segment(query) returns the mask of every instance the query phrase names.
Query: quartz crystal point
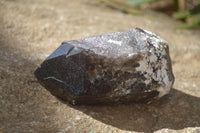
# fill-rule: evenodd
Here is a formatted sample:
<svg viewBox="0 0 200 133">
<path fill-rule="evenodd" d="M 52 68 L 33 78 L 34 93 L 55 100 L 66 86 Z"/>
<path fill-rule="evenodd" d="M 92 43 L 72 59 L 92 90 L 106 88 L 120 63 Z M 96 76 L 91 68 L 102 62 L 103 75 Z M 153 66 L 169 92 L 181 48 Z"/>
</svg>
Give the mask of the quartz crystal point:
<svg viewBox="0 0 200 133">
<path fill-rule="evenodd" d="M 164 40 L 152 33 L 148 31 L 137 28 L 125 31 L 99 35 L 78 40 L 64 41 L 41 65 L 35 72 L 35 75 L 40 83 L 49 91 L 54 95 L 62 100 L 67 101 L 73 104 L 99 104 L 140 102 L 148 102 L 155 98 L 159 98 L 169 93 L 174 81 L 174 77 L 172 72 L 172 68 L 169 54 L 168 43 Z"/>
</svg>

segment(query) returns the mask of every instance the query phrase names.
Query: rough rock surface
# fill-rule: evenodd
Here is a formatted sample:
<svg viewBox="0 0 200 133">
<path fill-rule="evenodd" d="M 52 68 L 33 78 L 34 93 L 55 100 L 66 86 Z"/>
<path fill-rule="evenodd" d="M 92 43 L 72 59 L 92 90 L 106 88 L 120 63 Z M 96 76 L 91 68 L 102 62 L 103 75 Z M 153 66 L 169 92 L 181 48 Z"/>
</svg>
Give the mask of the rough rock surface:
<svg viewBox="0 0 200 133">
<path fill-rule="evenodd" d="M 54 95 L 73 104 L 87 104 L 106 103 L 121 102 L 125 103 L 130 102 L 147 102 L 155 98 L 161 97 L 169 92 L 174 82 L 174 77 L 172 71 L 167 42 L 150 32 L 137 28 L 136 29 L 132 29 L 122 32 L 118 32 L 90 37 L 78 40 L 66 41 L 47 58 L 35 72 L 36 76 L 43 86 Z"/>
</svg>

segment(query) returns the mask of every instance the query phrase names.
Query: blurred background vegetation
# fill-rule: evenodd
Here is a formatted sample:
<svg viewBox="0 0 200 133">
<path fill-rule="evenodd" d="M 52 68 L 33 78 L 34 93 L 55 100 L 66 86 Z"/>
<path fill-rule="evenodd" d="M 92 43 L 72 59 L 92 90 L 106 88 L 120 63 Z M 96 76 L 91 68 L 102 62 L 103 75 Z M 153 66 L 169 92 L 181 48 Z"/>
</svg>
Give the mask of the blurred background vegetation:
<svg viewBox="0 0 200 133">
<path fill-rule="evenodd" d="M 103 3 L 104 3 L 112 8 L 117 9 L 125 13 L 136 15 L 142 14 L 145 8 L 148 8 L 163 12 L 168 15 L 174 18 L 185 22 L 185 24 L 179 26 L 173 27 L 176 29 L 196 28 L 199 28 L 200 26 L 200 0 L 98 0 Z"/>
</svg>

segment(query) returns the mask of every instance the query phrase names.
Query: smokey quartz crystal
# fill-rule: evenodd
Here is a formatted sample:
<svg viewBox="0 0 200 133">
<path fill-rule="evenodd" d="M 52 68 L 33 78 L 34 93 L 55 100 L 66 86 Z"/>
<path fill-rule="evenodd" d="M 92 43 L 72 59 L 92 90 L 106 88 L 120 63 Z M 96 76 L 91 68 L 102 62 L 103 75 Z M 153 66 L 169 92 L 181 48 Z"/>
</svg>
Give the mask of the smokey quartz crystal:
<svg viewBox="0 0 200 133">
<path fill-rule="evenodd" d="M 129 102 L 145 103 L 163 96 L 169 93 L 174 81 L 174 77 L 172 72 L 172 68 L 169 54 L 168 43 L 164 40 L 152 33 L 148 31 L 137 28 L 125 31 L 99 35 L 81 39 L 79 40 L 65 41 L 39 66 L 35 72 L 35 75 L 40 83 L 55 96 L 72 104 L 98 104 L 121 103 L 131 103 Z"/>
</svg>

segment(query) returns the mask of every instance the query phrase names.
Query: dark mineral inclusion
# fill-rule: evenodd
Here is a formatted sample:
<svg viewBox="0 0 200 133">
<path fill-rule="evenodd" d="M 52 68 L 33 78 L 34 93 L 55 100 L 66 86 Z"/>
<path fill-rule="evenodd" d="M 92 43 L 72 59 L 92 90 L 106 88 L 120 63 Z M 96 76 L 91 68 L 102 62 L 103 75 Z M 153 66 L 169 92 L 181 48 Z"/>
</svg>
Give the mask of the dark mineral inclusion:
<svg viewBox="0 0 200 133">
<path fill-rule="evenodd" d="M 170 90 L 174 81 L 167 42 L 154 34 L 148 31 L 137 28 L 121 32 L 99 35 L 78 40 L 64 41 L 41 65 L 35 72 L 35 75 L 41 84 L 54 95 L 63 100 L 71 103 L 72 104 L 97 104 L 104 103 L 102 104 L 115 103 L 146 102 L 153 100 L 151 99 L 159 98 L 167 94 Z"/>
</svg>

